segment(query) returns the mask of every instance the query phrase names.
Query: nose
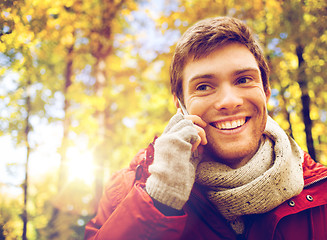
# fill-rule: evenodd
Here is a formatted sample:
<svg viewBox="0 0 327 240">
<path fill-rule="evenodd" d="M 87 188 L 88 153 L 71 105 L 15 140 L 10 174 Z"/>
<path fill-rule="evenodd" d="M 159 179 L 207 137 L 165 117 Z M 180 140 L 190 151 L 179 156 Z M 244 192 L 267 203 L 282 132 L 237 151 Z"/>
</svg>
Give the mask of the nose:
<svg viewBox="0 0 327 240">
<path fill-rule="evenodd" d="M 237 108 L 243 104 L 243 100 L 242 96 L 239 91 L 238 92 L 236 88 L 233 88 L 233 86 L 227 85 L 228 86 L 223 86 L 216 92 L 215 103 L 215 108 L 218 110 L 233 110 Z"/>
</svg>

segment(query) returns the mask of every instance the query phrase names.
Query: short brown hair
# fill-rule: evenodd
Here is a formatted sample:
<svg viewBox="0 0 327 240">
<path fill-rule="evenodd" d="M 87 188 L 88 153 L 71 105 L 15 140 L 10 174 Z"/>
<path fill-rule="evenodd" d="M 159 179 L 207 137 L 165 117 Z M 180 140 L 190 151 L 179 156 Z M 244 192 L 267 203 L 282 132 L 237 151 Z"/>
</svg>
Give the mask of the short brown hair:
<svg viewBox="0 0 327 240">
<path fill-rule="evenodd" d="M 183 88 L 183 70 L 189 58 L 193 58 L 193 60 L 199 59 L 208 55 L 216 49 L 217 47 L 230 42 L 238 42 L 245 45 L 251 52 L 254 56 L 258 64 L 261 74 L 264 90 L 266 94 L 269 87 L 269 68 L 261 48 L 258 41 L 254 36 L 250 28 L 239 19 L 228 17 L 218 17 L 214 18 L 210 18 L 199 21 L 185 32 L 180 39 L 177 44 L 170 68 L 171 91 L 175 95 L 184 103 Z"/>
</svg>

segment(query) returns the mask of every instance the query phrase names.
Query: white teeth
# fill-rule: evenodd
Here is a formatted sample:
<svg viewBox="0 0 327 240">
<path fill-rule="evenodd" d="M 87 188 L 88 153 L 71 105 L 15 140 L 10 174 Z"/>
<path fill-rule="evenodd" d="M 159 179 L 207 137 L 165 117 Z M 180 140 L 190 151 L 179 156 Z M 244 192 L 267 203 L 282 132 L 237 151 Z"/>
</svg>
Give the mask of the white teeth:
<svg viewBox="0 0 327 240">
<path fill-rule="evenodd" d="M 215 126 L 219 129 L 233 129 L 243 125 L 245 122 L 245 118 L 240 118 L 242 119 L 232 120 L 234 121 L 229 121 L 219 122 L 215 123 Z"/>
</svg>

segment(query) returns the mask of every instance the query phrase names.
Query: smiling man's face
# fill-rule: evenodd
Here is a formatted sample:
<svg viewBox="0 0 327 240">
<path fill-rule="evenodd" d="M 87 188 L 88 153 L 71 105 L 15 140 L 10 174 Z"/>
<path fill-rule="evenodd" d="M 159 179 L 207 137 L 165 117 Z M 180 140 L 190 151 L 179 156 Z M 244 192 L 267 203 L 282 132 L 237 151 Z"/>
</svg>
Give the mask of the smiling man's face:
<svg viewBox="0 0 327 240">
<path fill-rule="evenodd" d="M 258 65 L 253 55 L 246 46 L 239 43 L 229 43 L 218 48 L 213 52 L 207 56 L 194 61 L 189 61 L 185 66 L 183 73 L 183 85 L 184 101 L 187 109 L 190 114 L 200 116 L 208 125 L 205 129 L 208 143 L 205 147 L 205 153 L 213 155 L 214 158 L 234 168 L 237 168 L 245 164 L 256 152 L 267 120 L 267 102 L 270 96 L 270 89 L 265 93 Z"/>
</svg>

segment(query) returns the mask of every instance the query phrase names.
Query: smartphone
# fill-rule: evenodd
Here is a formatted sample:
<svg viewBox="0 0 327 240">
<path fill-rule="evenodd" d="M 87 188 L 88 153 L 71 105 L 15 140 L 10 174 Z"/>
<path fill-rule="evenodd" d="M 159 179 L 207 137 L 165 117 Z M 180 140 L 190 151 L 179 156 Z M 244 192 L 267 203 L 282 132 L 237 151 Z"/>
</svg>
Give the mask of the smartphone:
<svg viewBox="0 0 327 240">
<path fill-rule="evenodd" d="M 185 107 L 184 107 L 179 99 L 177 99 L 180 107 L 182 111 L 183 114 L 185 115 L 189 115 L 189 114 Z"/>
<path fill-rule="evenodd" d="M 189 115 L 188 111 L 186 109 L 182 104 L 180 100 L 177 98 L 178 102 L 183 114 L 185 115 Z M 194 157 L 198 158 L 199 156 L 198 150 L 196 149 L 193 153 L 193 157 Z"/>
</svg>

